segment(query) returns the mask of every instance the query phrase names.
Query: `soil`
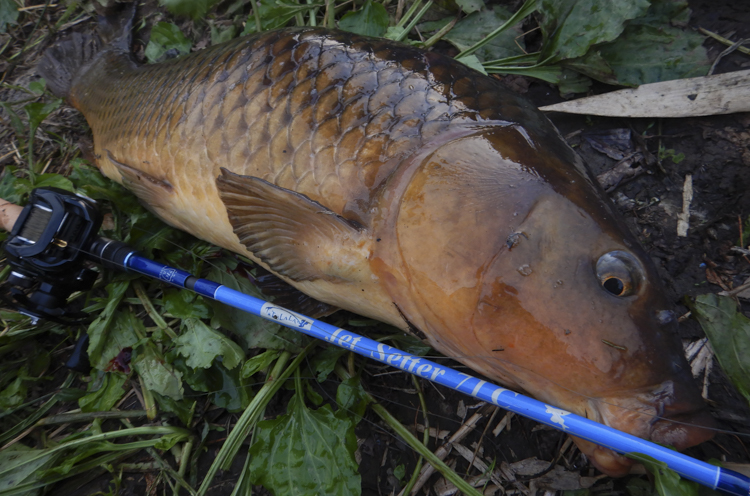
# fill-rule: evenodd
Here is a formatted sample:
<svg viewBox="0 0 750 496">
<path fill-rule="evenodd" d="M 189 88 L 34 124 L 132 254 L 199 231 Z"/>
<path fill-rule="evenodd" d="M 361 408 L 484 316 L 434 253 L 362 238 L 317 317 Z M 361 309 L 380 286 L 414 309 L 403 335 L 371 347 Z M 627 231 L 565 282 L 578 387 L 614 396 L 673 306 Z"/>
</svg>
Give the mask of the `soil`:
<svg viewBox="0 0 750 496">
<path fill-rule="evenodd" d="M 657 265 L 681 321 L 680 335 L 688 343 L 705 337 L 698 323 L 689 317 L 683 298 L 721 291 L 742 285 L 750 276 L 750 258 L 734 251 L 750 212 L 750 113 L 685 119 L 626 119 L 598 118 L 554 114 L 550 117 L 597 175 L 612 169 L 616 162 L 591 145 L 616 133 L 630 132 L 630 151 L 639 151 L 644 158 L 632 167 L 643 166 L 643 174 L 622 180 L 609 194 Z M 555 461 L 574 477 L 569 489 L 592 483 L 592 493 L 624 494 L 629 479 L 601 478 L 563 434 L 515 416 L 497 436 L 492 433 L 507 412 L 488 410 L 470 398 L 420 380 L 427 402 L 430 428 L 451 434 L 480 409 L 486 414 L 461 444 L 480 459 L 506 471 L 510 465 L 532 458 L 548 462 L 518 468 L 517 482 L 504 484 L 509 492 L 553 491 L 570 479 L 556 471 L 540 476 Z M 706 380 L 707 402 L 722 431 L 713 440 L 688 450 L 688 454 L 703 460 L 715 459 L 750 465 L 750 409 L 715 363 L 707 378 L 698 377 L 702 386 Z M 357 428 L 363 494 L 368 496 L 396 494 L 403 485 L 402 464 L 407 480 L 419 458 L 370 411 Z M 365 369 L 365 387 L 411 429 L 425 423 L 412 377 L 372 365 Z M 704 28 L 734 40 L 750 39 L 750 3 L 725 0 L 690 0 L 693 13 L 689 26 Z M 525 93 L 539 107 L 563 100 L 554 87 L 536 81 L 505 78 L 509 86 Z M 79 480 L 60 485 L 53 494 L 90 494 L 108 490 L 113 475 L 106 473 L 90 481 Z M 118 495 L 145 494 L 158 484 L 153 473 L 124 473 Z M 692 177 L 693 196 L 687 236 L 677 235 L 677 216 L 683 209 L 683 190 L 687 176 Z M 716 74 L 750 68 L 750 57 L 735 51 L 722 57 L 715 70 Z M 233 468 L 215 479 L 211 495 L 230 494 L 243 463 L 237 459 Z M 213 431 L 197 466 L 204 474 L 225 434 Z M 31 61 L 15 66 L 4 63 L 13 84 L 23 84 L 34 76 Z M 446 460 L 468 478 L 481 473 L 454 450 Z M 214 423 L 231 425 L 237 417 L 220 410 L 205 411 Z M 433 476 L 420 494 L 445 494 L 440 476 Z M 705 43 L 713 62 L 726 47 L 710 40 Z M 282 411 L 289 392 L 283 393 L 269 409 L 268 415 Z M 325 397 L 335 397 L 335 383 L 323 383 L 318 392 Z M 750 317 L 750 301 L 739 297 L 743 312 Z M 57 120 L 78 119 L 68 110 L 63 110 Z M 140 408 L 135 396 L 120 408 Z M 144 452 L 130 462 L 151 461 Z M 432 438 L 429 446 L 435 450 L 442 442 Z M 9 144 L 0 145 L 0 157 L 6 154 Z M 254 494 L 267 494 L 261 488 Z M 0 165 L 12 163 L 4 158 Z M 609 90 L 602 86 L 593 91 Z"/>
</svg>

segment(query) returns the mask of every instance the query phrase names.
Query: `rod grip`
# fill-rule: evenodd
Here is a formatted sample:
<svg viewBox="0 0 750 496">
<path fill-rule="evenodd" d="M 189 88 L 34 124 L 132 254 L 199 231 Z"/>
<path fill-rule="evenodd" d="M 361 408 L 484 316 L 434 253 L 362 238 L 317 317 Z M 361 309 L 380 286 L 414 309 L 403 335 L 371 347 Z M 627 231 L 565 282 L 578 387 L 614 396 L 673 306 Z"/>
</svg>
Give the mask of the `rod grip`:
<svg viewBox="0 0 750 496">
<path fill-rule="evenodd" d="M 23 208 L 8 201 L 0 198 L 0 229 L 10 232 L 12 229 Z"/>
</svg>

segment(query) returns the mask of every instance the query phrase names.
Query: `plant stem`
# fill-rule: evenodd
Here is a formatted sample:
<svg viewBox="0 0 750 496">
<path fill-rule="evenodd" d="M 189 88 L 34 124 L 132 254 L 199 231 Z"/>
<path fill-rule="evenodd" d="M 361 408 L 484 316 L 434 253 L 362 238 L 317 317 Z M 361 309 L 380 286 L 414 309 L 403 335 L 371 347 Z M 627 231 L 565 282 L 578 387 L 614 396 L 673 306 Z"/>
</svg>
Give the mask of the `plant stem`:
<svg viewBox="0 0 750 496">
<path fill-rule="evenodd" d="M 325 23 L 325 27 L 331 29 L 335 29 L 335 5 L 334 0 L 326 0 L 326 9 L 325 14 L 326 18 Z"/>
<path fill-rule="evenodd" d="M 256 0 L 252 2 L 253 7 L 253 11 L 256 27 L 256 32 L 259 32 L 258 33 L 262 31 L 262 24 L 260 14 L 260 0 Z"/>
<path fill-rule="evenodd" d="M 142 378 L 138 376 L 141 388 L 142 398 L 143 396 L 145 410 L 147 414 L 147 418 L 150 420 L 154 420 L 158 414 L 158 410 L 153 394 L 149 389 L 144 386 Z"/>
<path fill-rule="evenodd" d="M 151 445 L 145 448 L 149 454 L 163 471 L 167 472 L 178 484 L 178 485 L 183 487 L 193 496 L 196 494 L 194 489 L 187 483 L 181 475 L 172 468 L 170 464 L 165 461 Z M 133 428 L 132 424 L 127 419 L 123 419 L 122 422 L 129 428 Z M 177 496 L 178 488 L 175 488 L 175 496 Z M 188 441 L 192 439 L 192 437 L 188 437 Z"/>
<path fill-rule="evenodd" d="M 40 450 L 38 454 L 23 461 L 25 465 L 45 457 L 54 455 L 64 450 L 76 448 L 85 444 L 108 440 L 126 436 L 153 435 L 169 435 L 180 434 L 189 439 L 191 433 L 185 429 L 175 427 L 145 426 L 102 433 L 78 439 L 68 442 L 62 443 L 52 448 Z M 128 449 L 137 447 L 140 449 L 153 445 L 158 440 L 154 439 L 151 440 L 139 441 L 120 446 L 115 445 L 109 449 Z M 0 467 L 0 476 L 17 469 L 20 465 L 15 465 L 8 467 Z"/>
<path fill-rule="evenodd" d="M 177 335 L 167 324 L 161 316 L 156 310 L 153 304 L 147 294 L 140 280 L 134 280 L 132 284 L 138 298 L 149 316 L 154 322 L 158 328 L 165 332 L 171 339 L 177 339 Z"/>
<path fill-rule="evenodd" d="M 432 46 L 439 41 L 454 27 L 458 20 L 459 19 L 456 17 L 423 43 L 423 47 L 428 48 Z"/>
<path fill-rule="evenodd" d="M 114 419 L 131 418 L 146 417 L 146 410 L 131 410 L 129 411 L 119 411 L 66 413 L 55 415 L 41 419 L 36 424 L 37 426 L 56 425 L 60 424 L 89 422 L 96 418 L 105 419 Z"/>
<path fill-rule="evenodd" d="M 397 41 L 403 41 L 408 34 L 425 14 L 432 5 L 434 0 L 429 0 L 424 6 L 417 14 L 408 24 L 404 29 L 397 39 Z"/>
<path fill-rule="evenodd" d="M 730 40 L 710 31 L 707 30 L 701 27 L 699 30 L 702 33 L 708 36 L 713 38 L 723 44 L 728 46 L 732 46 L 736 43 Z M 750 55 L 750 49 L 738 45 L 737 50 L 745 54 Z"/>
<path fill-rule="evenodd" d="M 412 380 L 418 395 L 423 414 L 423 420 L 424 428 L 422 444 L 427 447 L 429 440 L 429 420 L 427 414 L 426 400 L 419 382 L 418 377 L 412 374 Z M 404 496 L 409 494 L 419 478 L 423 464 L 424 457 L 420 456 L 410 479 L 407 484 L 401 492 Z"/>
</svg>

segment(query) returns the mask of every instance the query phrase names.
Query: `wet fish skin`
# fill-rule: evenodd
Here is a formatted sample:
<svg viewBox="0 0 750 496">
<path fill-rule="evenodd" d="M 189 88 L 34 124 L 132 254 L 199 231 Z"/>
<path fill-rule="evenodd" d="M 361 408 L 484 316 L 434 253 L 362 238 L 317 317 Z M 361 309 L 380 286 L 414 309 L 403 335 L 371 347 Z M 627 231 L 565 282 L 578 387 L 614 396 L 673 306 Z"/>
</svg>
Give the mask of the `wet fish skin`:
<svg viewBox="0 0 750 496">
<path fill-rule="evenodd" d="M 502 383 L 524 389 L 540 399 L 632 433 L 686 447 L 710 437 L 709 421 L 670 323 L 660 317 L 667 308 L 657 272 L 576 154 L 565 144 L 549 121 L 526 101 L 504 90 L 498 83 L 440 55 L 385 41 L 317 29 L 302 28 L 270 32 L 231 41 L 164 64 L 138 67 L 120 47 L 104 48 L 73 80 L 67 99 L 83 113 L 93 129 L 95 153 L 102 173 L 126 185 L 166 222 L 211 242 L 251 258 L 316 299 L 423 334 L 432 346 Z M 610 253 L 625 253 L 634 294 L 618 297 L 606 291 L 596 274 L 598 260 Z M 626 471 L 628 462 L 578 440 L 599 467 L 614 475 Z M 695 423 L 698 427 L 680 428 L 653 415 Z"/>
</svg>

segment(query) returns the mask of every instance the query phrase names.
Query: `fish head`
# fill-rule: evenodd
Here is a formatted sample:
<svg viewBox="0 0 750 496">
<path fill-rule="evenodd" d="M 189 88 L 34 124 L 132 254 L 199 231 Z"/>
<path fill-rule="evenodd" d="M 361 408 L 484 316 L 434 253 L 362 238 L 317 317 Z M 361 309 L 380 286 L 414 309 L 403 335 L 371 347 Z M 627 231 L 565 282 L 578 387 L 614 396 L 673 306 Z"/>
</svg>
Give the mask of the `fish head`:
<svg viewBox="0 0 750 496">
<path fill-rule="evenodd" d="M 399 207 L 389 209 L 390 217 L 381 223 L 388 242 L 376 249 L 376 274 L 383 279 L 402 315 L 439 351 L 508 386 L 520 388 L 540 400 L 629 433 L 683 449 L 711 438 L 712 421 L 698 392 L 675 331 L 676 322 L 653 263 L 631 234 L 575 153 L 557 136 L 538 136 L 513 125 L 474 133 L 454 139 L 419 157 L 406 186 L 394 196 Z M 628 472 L 631 461 L 579 438 L 578 444 L 602 471 L 617 476 Z"/>
</svg>

